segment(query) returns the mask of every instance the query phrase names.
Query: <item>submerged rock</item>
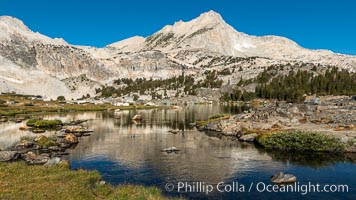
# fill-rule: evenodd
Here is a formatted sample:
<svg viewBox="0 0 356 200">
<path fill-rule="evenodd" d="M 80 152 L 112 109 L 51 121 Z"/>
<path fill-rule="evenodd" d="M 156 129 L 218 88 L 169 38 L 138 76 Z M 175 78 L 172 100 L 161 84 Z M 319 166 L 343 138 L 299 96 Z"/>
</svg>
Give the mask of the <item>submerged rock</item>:
<svg viewBox="0 0 356 200">
<path fill-rule="evenodd" d="M 139 121 L 143 120 L 143 117 L 140 115 L 135 115 L 132 119 L 132 120 Z"/>
<path fill-rule="evenodd" d="M 24 131 L 31 130 L 32 128 L 28 126 L 24 125 L 25 126 L 21 126 L 20 125 L 19 130 Z"/>
<path fill-rule="evenodd" d="M 279 173 L 272 176 L 270 180 L 271 180 L 272 183 L 281 184 L 289 183 L 293 183 L 296 182 L 296 177 L 294 175 L 290 174 L 284 174 L 283 172 L 279 172 Z"/>
<path fill-rule="evenodd" d="M 46 131 L 44 129 L 36 128 L 37 129 L 33 129 L 32 132 L 35 133 L 43 133 Z"/>
<path fill-rule="evenodd" d="M 169 130 L 168 132 L 175 134 L 179 133 L 181 131 L 179 130 Z"/>
<path fill-rule="evenodd" d="M 68 127 L 63 131 L 66 133 L 73 133 L 79 137 L 83 134 L 85 133 L 89 133 L 94 131 L 88 129 L 81 126 L 70 126 Z"/>
<path fill-rule="evenodd" d="M 167 147 L 169 148 L 165 148 L 160 151 L 165 152 L 167 152 L 168 153 L 180 151 L 180 150 L 175 147 Z"/>
<path fill-rule="evenodd" d="M 4 117 L 2 117 L 1 119 L 0 117 L 0 122 L 8 122 L 8 118 Z"/>
</svg>

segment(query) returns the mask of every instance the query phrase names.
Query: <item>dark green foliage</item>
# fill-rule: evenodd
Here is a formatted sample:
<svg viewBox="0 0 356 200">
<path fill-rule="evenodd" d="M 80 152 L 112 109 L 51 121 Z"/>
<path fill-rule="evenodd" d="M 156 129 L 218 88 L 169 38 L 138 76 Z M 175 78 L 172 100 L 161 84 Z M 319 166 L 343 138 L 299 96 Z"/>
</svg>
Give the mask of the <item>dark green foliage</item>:
<svg viewBox="0 0 356 200">
<path fill-rule="evenodd" d="M 257 86 L 255 91 L 257 96 L 261 98 L 272 99 L 285 100 L 289 102 L 299 102 L 303 101 L 303 95 L 306 94 L 329 95 L 352 95 L 356 94 L 356 73 L 351 73 L 345 70 L 339 70 L 336 68 L 330 68 L 323 74 L 314 75 L 316 73 L 305 71 L 300 71 L 300 70 L 296 73 L 292 71 L 286 76 L 278 76 L 274 78 L 268 83 L 264 83 L 262 82 Z"/>
<path fill-rule="evenodd" d="M 65 97 L 63 96 L 58 96 L 57 99 L 59 101 L 65 101 Z"/>
<path fill-rule="evenodd" d="M 268 149 L 294 150 L 311 151 L 324 151 L 341 152 L 346 150 L 346 144 L 340 142 L 337 138 L 327 135 L 320 133 L 307 132 L 297 131 L 292 131 L 290 132 L 282 132 L 270 133 L 259 135 L 256 139 L 259 144 Z"/>
<path fill-rule="evenodd" d="M 304 99 L 303 95 L 307 94 L 328 95 L 356 95 L 356 74 L 333 67 L 334 68 L 329 67 L 325 73 L 318 74 L 315 72 L 303 71 L 299 70 L 295 73 L 292 69 L 288 75 L 281 75 L 277 76 L 277 72 L 282 66 L 272 66 L 260 73 L 255 79 L 240 80 L 237 86 L 245 86 L 254 83 L 258 83 L 254 93 L 247 93 L 237 90 L 227 94 L 223 94 L 222 100 L 239 100 L 246 101 L 255 98 L 273 99 L 282 100 L 289 102 L 302 102 Z"/>
<path fill-rule="evenodd" d="M 222 70 L 223 71 L 218 72 L 218 75 L 225 75 L 223 76 L 227 75 L 231 75 L 232 74 L 229 69 L 230 68 L 226 68 Z"/>
<path fill-rule="evenodd" d="M 205 73 L 206 79 L 202 80 L 196 84 L 192 75 L 187 76 L 183 74 L 177 77 L 166 79 L 158 79 L 154 80 L 152 79 L 139 78 L 135 80 L 126 78 L 118 79 L 113 82 L 121 88 L 118 88 L 111 86 L 104 87 L 100 89 L 96 89 L 97 93 L 101 92 L 101 96 L 105 97 L 109 97 L 113 95 L 120 96 L 127 95 L 133 93 L 138 93 L 141 95 L 148 93 L 155 99 L 161 99 L 163 95 L 159 95 L 156 91 L 160 89 L 165 91 L 165 94 L 163 96 L 167 96 L 166 90 L 177 90 L 177 98 L 180 93 L 178 90 L 183 89 L 184 95 L 195 95 L 195 89 L 203 87 L 216 88 L 222 87 L 223 80 L 218 79 L 216 71 L 214 71 Z"/>
<path fill-rule="evenodd" d="M 194 36 L 202 34 L 208 31 L 214 29 L 212 28 L 205 28 L 198 30 L 187 37 L 189 39 L 194 37 Z"/>
</svg>

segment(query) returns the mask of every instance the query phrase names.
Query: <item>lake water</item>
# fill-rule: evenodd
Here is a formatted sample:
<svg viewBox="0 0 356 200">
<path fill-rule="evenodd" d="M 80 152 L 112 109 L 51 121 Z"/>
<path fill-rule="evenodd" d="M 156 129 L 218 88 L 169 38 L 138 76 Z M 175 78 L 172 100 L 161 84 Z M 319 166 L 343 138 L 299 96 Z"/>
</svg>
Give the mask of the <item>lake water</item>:
<svg viewBox="0 0 356 200">
<path fill-rule="evenodd" d="M 166 195 L 175 196 L 180 196 L 191 199 L 322 199 L 356 199 L 356 155 L 337 155 L 306 153 L 290 153 L 278 151 L 266 151 L 251 144 L 242 143 L 225 138 L 217 138 L 214 133 L 199 132 L 194 128 L 189 127 L 189 123 L 199 120 L 204 120 L 215 114 L 222 113 L 238 113 L 248 108 L 217 105 L 197 105 L 175 110 L 166 110 L 162 109 L 122 111 L 117 113 L 94 112 L 44 116 L 47 118 L 59 118 L 63 120 L 91 119 L 84 124 L 95 131 L 91 137 L 82 137 L 76 148 L 71 150 L 68 158 L 73 169 L 80 168 L 99 171 L 102 175 L 104 180 L 114 185 L 126 183 L 160 187 Z M 299 183 L 300 192 L 262 192 L 264 186 L 270 185 L 270 176 L 280 171 L 296 175 Z M 19 139 L 21 135 L 30 134 L 17 131 L 19 124 L 6 123 L 0 125 L 0 148 L 4 148 Z M 309 182 L 313 184 L 327 185 L 348 185 L 348 192 L 312 192 L 305 195 L 301 194 Z M 161 149 L 174 146 L 181 150 L 177 153 L 169 153 L 161 152 Z M 145 120 L 138 124 L 131 120 L 135 114 L 141 114 Z M 229 191 L 230 187 L 234 182 L 241 191 Z M 168 132 L 173 129 L 185 130 L 181 133 L 173 134 Z M 213 191 L 207 194 L 203 190 L 213 186 Z M 182 188 L 178 192 L 178 186 Z"/>
</svg>

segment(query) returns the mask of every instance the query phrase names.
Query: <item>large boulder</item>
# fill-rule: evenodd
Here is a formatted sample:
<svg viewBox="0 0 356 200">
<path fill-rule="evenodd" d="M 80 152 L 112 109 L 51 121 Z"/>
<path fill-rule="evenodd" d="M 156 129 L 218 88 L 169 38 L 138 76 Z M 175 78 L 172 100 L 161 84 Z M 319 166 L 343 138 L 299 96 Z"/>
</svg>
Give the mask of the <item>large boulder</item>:
<svg viewBox="0 0 356 200">
<path fill-rule="evenodd" d="M 16 144 L 15 147 L 17 149 L 24 149 L 32 147 L 34 144 L 33 142 L 26 140 L 22 140 Z"/>
<path fill-rule="evenodd" d="M 43 165 L 46 166 L 51 167 L 51 166 L 59 164 L 61 160 L 62 159 L 58 157 L 54 157 L 50 159 Z"/>
<path fill-rule="evenodd" d="M 50 161 L 50 158 L 48 154 L 42 154 L 38 156 L 33 160 L 29 161 L 28 164 L 38 165 L 42 165 L 48 162 L 49 159 Z"/>
<path fill-rule="evenodd" d="M 47 148 L 51 146 L 56 146 L 60 145 L 51 139 L 43 135 L 42 135 L 38 137 L 34 140 L 39 147 L 40 149 Z"/>
<path fill-rule="evenodd" d="M 257 136 L 257 134 L 255 133 L 250 134 L 242 135 L 239 139 L 240 141 L 249 142 L 254 142 L 254 141 Z"/>
<path fill-rule="evenodd" d="M 70 133 L 69 133 L 65 136 L 64 141 L 66 144 L 74 144 L 79 143 L 78 139 L 74 134 Z"/>
<path fill-rule="evenodd" d="M 36 154 L 31 151 L 27 152 L 27 153 L 23 155 L 23 159 L 27 162 L 31 162 L 36 159 L 37 155 L 36 157 Z"/>
<path fill-rule="evenodd" d="M 279 172 L 279 173 L 272 176 L 270 180 L 271 180 L 272 183 L 281 184 L 292 183 L 296 182 L 296 177 L 294 175 L 290 174 L 284 174 L 283 172 Z"/>
<path fill-rule="evenodd" d="M 19 154 L 17 151 L 0 151 L 0 162 L 4 162 L 8 161 L 15 160 L 18 158 Z"/>
</svg>

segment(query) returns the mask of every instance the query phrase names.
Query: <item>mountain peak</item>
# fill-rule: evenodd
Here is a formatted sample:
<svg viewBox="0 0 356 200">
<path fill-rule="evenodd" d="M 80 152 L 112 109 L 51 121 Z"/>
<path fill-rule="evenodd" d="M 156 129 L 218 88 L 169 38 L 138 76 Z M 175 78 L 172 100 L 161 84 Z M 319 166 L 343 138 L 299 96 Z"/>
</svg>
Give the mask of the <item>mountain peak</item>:
<svg viewBox="0 0 356 200">
<path fill-rule="evenodd" d="M 19 29 L 27 31 L 30 31 L 28 27 L 20 20 L 14 17 L 8 16 L 0 16 L 0 26 L 4 26 L 8 28 L 12 27 L 13 28 Z"/>
<path fill-rule="evenodd" d="M 195 18 L 200 21 L 211 22 L 209 23 L 213 22 L 217 23 L 224 22 L 224 21 L 221 15 L 218 13 L 212 10 L 209 11 L 201 14 L 200 15 L 198 18 Z"/>
</svg>

